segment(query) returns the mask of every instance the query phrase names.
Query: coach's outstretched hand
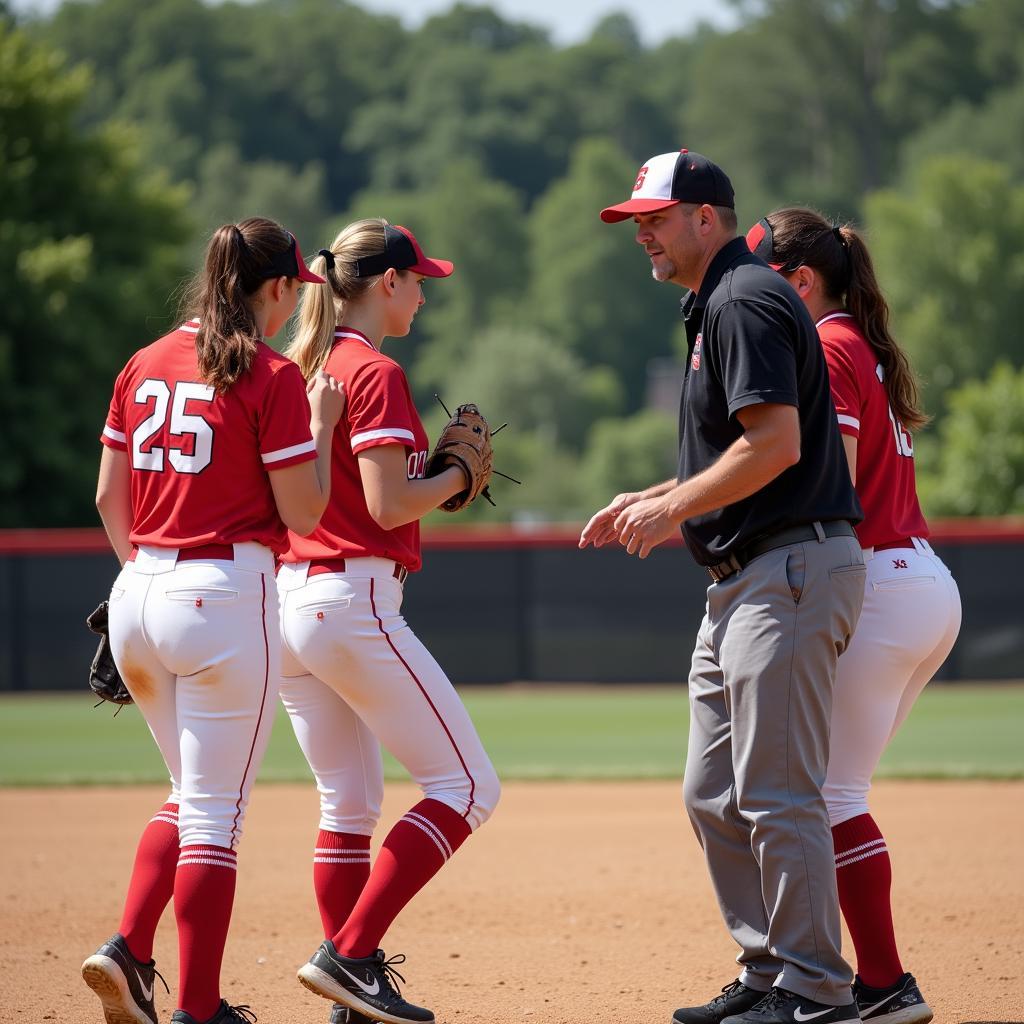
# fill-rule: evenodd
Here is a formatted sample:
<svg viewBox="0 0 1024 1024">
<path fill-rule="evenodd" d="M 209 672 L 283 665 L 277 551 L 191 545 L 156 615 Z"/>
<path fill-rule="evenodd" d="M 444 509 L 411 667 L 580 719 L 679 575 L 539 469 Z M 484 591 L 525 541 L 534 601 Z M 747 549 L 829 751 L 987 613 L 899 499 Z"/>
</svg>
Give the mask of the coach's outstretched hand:
<svg viewBox="0 0 1024 1024">
<path fill-rule="evenodd" d="M 618 539 L 614 524 L 619 513 L 629 506 L 641 500 L 642 494 L 638 492 L 619 493 L 609 504 L 595 514 L 585 526 L 579 538 L 578 547 L 582 549 L 588 546 L 602 547 Z"/>
</svg>

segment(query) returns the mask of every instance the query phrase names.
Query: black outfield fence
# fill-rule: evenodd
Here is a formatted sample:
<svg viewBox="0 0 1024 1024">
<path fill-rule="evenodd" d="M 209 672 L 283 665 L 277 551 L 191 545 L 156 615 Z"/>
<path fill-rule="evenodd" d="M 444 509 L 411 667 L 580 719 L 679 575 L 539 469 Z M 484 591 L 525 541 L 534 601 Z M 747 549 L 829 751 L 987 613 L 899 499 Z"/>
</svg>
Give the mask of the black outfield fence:
<svg viewBox="0 0 1024 1024">
<path fill-rule="evenodd" d="M 575 530 L 522 531 L 502 530 L 427 533 L 424 545 L 424 570 L 408 579 L 403 613 L 456 683 L 497 683 L 514 681 L 614 683 L 680 681 L 686 677 L 694 636 L 703 613 L 708 574 L 694 564 L 681 542 L 659 548 L 644 562 L 617 548 L 577 550 Z M 83 619 L 108 592 L 118 567 L 101 530 L 0 531 L 0 691 L 67 690 L 83 686 L 96 642 Z M 934 523 L 932 545 L 957 577 L 964 608 L 961 636 L 938 677 L 947 680 L 1024 678 L 1024 520 L 965 520 Z"/>
</svg>

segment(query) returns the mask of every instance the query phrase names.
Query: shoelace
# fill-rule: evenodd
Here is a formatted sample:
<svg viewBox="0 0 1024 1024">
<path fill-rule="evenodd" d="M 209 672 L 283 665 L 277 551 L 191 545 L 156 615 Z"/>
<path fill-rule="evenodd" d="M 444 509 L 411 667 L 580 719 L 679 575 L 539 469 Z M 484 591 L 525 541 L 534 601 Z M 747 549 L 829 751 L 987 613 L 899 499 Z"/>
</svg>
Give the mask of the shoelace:
<svg viewBox="0 0 1024 1024">
<path fill-rule="evenodd" d="M 774 986 L 768 994 L 749 1012 L 755 1012 L 764 1015 L 770 1014 L 781 1003 L 791 994 Z"/>
<path fill-rule="evenodd" d="M 734 994 L 735 990 L 742 984 L 738 979 L 723 987 L 720 995 L 716 996 L 712 1001 L 712 1005 L 723 1003 Z"/>
<path fill-rule="evenodd" d="M 164 986 L 166 992 L 169 996 L 169 987 L 166 981 L 160 972 L 155 968 L 155 964 L 151 963 L 147 964 L 136 961 L 136 973 L 140 974 L 145 970 L 151 972 L 155 977 L 159 978 Z"/>
<path fill-rule="evenodd" d="M 166 981 L 160 972 L 153 966 L 152 971 L 155 977 L 159 978 L 164 986 L 166 992 L 169 996 L 169 987 Z"/>
<path fill-rule="evenodd" d="M 246 1024 L 253 1024 L 257 1021 L 257 1017 L 248 1004 L 235 1006 L 228 1006 L 229 1020 L 234 1020 L 246 1022 Z"/>
<path fill-rule="evenodd" d="M 395 978 L 405 983 L 406 979 L 397 970 L 394 965 L 403 963 L 407 960 L 405 954 L 398 954 L 385 960 L 383 950 L 377 953 L 378 965 L 383 973 L 383 983 L 394 997 L 400 997 L 400 989 Z"/>
</svg>

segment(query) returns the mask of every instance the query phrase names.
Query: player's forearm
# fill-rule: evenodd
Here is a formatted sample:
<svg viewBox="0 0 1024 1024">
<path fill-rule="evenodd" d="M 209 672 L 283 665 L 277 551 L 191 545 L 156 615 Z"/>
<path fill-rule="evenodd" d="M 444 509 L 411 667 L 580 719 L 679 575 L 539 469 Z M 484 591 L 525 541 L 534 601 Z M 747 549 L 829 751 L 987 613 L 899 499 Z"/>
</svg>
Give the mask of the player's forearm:
<svg viewBox="0 0 1024 1024">
<path fill-rule="evenodd" d="M 420 519 L 438 507 L 449 498 L 466 487 L 466 477 L 460 468 L 453 466 L 434 477 L 402 480 L 384 495 L 380 506 L 376 511 L 370 507 L 371 515 L 383 529 L 392 529 Z"/>
<path fill-rule="evenodd" d="M 790 453 L 771 438 L 757 436 L 755 431 L 748 431 L 732 444 L 711 467 L 674 486 L 667 496 L 667 506 L 671 516 L 677 523 L 712 512 L 738 502 L 762 489 L 794 462 Z"/>
<path fill-rule="evenodd" d="M 315 462 L 316 477 L 319 488 L 319 494 L 314 502 L 314 506 L 311 510 L 318 522 L 329 502 L 331 491 L 331 458 L 334 427 L 325 425 L 315 418 L 311 421 L 311 430 L 316 448 L 317 456 Z"/>
<path fill-rule="evenodd" d="M 132 546 L 129 536 L 131 527 L 131 519 L 130 506 L 125 502 L 116 500 L 116 496 L 108 494 L 97 494 L 97 507 L 107 535 L 120 563 L 125 564 L 131 552 Z"/>
<path fill-rule="evenodd" d="M 678 486 L 678 481 L 674 478 L 662 482 L 651 486 L 639 494 L 638 500 L 643 500 L 657 497 L 661 497 L 670 493 Z"/>
<path fill-rule="evenodd" d="M 127 453 L 104 446 L 101 455 L 95 502 L 108 537 L 121 565 L 125 564 L 133 546 L 129 538 L 132 524 L 131 490 L 130 471 Z"/>
</svg>

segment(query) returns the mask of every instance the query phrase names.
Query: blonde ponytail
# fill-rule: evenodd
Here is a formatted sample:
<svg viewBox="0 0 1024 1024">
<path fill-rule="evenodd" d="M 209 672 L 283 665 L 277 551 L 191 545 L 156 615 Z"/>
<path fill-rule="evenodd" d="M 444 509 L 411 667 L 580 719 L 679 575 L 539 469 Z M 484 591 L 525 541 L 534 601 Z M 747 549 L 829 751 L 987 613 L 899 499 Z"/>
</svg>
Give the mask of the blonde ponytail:
<svg viewBox="0 0 1024 1024">
<path fill-rule="evenodd" d="M 308 380 L 323 368 L 332 349 L 336 327 L 343 323 L 347 304 L 357 301 L 376 285 L 381 276 L 357 277 L 355 273 L 355 261 L 383 251 L 385 243 L 384 227 L 389 223 L 382 218 L 371 218 L 350 223 L 336 237 L 329 250 L 322 250 L 313 261 L 310 270 L 326 279 L 324 285 L 308 285 L 303 290 L 297 329 L 284 354 L 298 364 L 304 377 Z"/>
</svg>

